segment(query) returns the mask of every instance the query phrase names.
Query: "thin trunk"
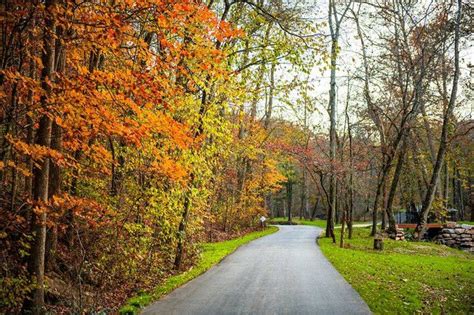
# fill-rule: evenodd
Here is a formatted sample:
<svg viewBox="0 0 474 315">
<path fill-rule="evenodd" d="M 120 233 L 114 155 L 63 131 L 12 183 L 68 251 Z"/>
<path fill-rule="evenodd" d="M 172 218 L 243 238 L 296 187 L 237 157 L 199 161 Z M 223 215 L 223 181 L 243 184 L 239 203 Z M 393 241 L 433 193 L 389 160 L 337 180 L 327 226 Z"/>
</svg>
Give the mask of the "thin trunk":
<svg viewBox="0 0 474 315">
<path fill-rule="evenodd" d="M 301 190 L 300 207 L 299 213 L 300 221 L 303 217 L 303 215 L 306 216 L 306 210 L 305 206 L 306 200 L 306 171 L 307 170 L 303 169 L 303 175 L 301 187 Z"/>
<path fill-rule="evenodd" d="M 331 38 L 331 61 L 330 63 L 331 67 L 330 80 L 329 103 L 328 109 L 330 118 L 330 155 L 331 170 L 329 187 L 328 210 L 327 222 L 326 237 L 331 236 L 335 244 L 336 242 L 334 231 L 334 222 L 336 207 L 337 194 L 336 189 L 337 181 L 335 173 L 336 147 L 337 143 L 336 142 L 336 110 L 336 80 L 337 58 L 339 46 L 338 43 L 340 27 L 343 20 L 351 5 L 351 1 L 347 1 L 345 8 L 342 14 L 339 17 L 336 8 L 335 0 L 328 0 L 328 22 Z"/>
<path fill-rule="evenodd" d="M 58 236 L 58 229 L 57 224 L 53 224 L 47 231 L 45 265 L 47 270 L 53 270 L 56 264 L 56 255 Z M 51 201 L 53 197 L 61 194 L 61 167 L 56 163 L 50 163 L 49 178 L 49 186 L 48 197 Z M 66 59 L 65 58 L 65 53 L 63 45 L 61 44 L 61 40 L 63 33 L 63 27 L 58 25 L 56 35 L 57 37 L 55 47 L 55 69 L 56 73 L 60 73 L 64 72 Z M 51 149 L 58 151 L 58 152 L 62 150 L 62 128 L 55 122 L 52 123 L 51 140 Z"/>
<path fill-rule="evenodd" d="M 443 208 L 446 209 L 448 208 L 449 202 L 449 167 L 447 159 L 445 159 L 444 162 L 444 171 L 443 169 L 444 177 L 443 197 Z"/>
<path fill-rule="evenodd" d="M 377 222 L 378 214 L 377 216 L 379 203 L 381 192 L 381 188 L 383 185 L 385 181 L 380 179 L 379 179 L 375 196 L 374 205 L 372 212 L 372 227 L 370 235 L 373 236 L 377 233 Z"/>
<path fill-rule="evenodd" d="M 327 238 L 329 236 L 333 237 L 334 231 L 334 223 L 336 211 L 336 185 L 337 185 L 334 166 L 336 155 L 336 105 L 335 101 L 336 97 L 336 67 L 337 45 L 337 39 L 333 38 L 331 48 L 331 68 L 330 81 L 329 104 L 330 126 L 330 154 L 331 172 L 329 182 L 329 206 L 327 218 L 327 224 L 328 230 L 326 234 Z"/>
<path fill-rule="evenodd" d="M 382 211 L 382 222 L 381 229 L 382 231 L 386 230 L 387 226 L 387 217 L 386 210 L 385 210 L 387 206 L 387 183 L 385 180 L 383 185 L 382 192 L 382 204 L 383 202 Z"/>
<path fill-rule="evenodd" d="M 45 265 L 47 270 L 51 270 L 55 268 L 56 262 L 55 255 L 56 251 L 58 235 L 57 225 L 53 224 L 47 231 L 47 237 L 45 259 Z M 60 166 L 55 163 L 50 163 L 49 177 L 49 181 L 48 198 L 50 199 L 60 194 L 61 192 L 61 171 Z M 52 124 L 51 148 L 55 150 L 61 150 L 62 142 L 62 131 L 60 126 L 55 123 Z"/>
<path fill-rule="evenodd" d="M 44 312 L 44 281 L 45 259 L 46 227 L 46 212 L 45 210 L 33 215 L 33 231 L 34 235 L 32 248 L 28 265 L 28 270 L 35 285 L 25 302 L 23 310 L 25 313 L 40 314 Z M 51 92 L 51 88 L 48 82 L 53 80 L 54 63 L 55 23 L 53 15 L 54 8 L 56 5 L 56 0 L 46 0 L 45 5 L 46 16 L 45 21 L 42 58 L 43 68 L 41 72 L 41 86 L 45 93 L 42 95 L 40 100 L 42 108 L 48 108 L 48 97 Z M 46 203 L 48 199 L 49 166 L 50 162 L 47 157 L 35 167 L 33 171 L 33 199 L 39 203 Z M 49 149 L 51 142 L 51 136 L 52 120 L 45 114 L 40 120 L 37 132 L 36 144 Z"/>
<path fill-rule="evenodd" d="M 425 129 L 428 142 L 428 146 L 430 155 L 431 162 L 434 166 L 436 156 L 435 155 L 435 150 L 434 143 L 432 135 L 432 131 L 430 127 L 426 112 L 425 105 L 423 101 L 421 101 L 420 104 L 420 108 L 423 120 L 424 127 Z"/>
<path fill-rule="evenodd" d="M 275 67 L 276 67 L 275 63 L 272 63 L 270 73 L 270 80 L 269 95 L 268 102 L 266 110 L 264 126 L 267 131 L 270 125 L 273 108 L 273 100 L 275 84 L 274 79 Z"/>
<path fill-rule="evenodd" d="M 464 220 L 466 216 L 465 211 L 464 203 L 464 199 L 463 190 L 461 182 L 461 175 L 459 169 L 458 170 L 457 168 L 456 173 L 457 191 L 458 199 L 457 199 L 459 204 L 458 205 L 462 215 L 462 219 Z"/>
<path fill-rule="evenodd" d="M 27 132 L 27 142 L 30 146 L 34 144 L 34 123 L 33 119 L 29 116 L 27 114 L 27 125 L 28 123 Z M 33 177 L 28 175 L 25 179 L 25 191 L 26 193 L 30 198 L 33 194 Z M 33 160 L 30 156 L 27 159 L 27 167 L 28 171 L 32 172 L 33 170 Z M 31 94 L 31 101 L 32 103 L 32 98 L 33 96 Z"/>
<path fill-rule="evenodd" d="M 341 232 L 340 239 L 340 248 L 344 248 L 344 236 L 345 232 L 346 214 L 346 210 L 345 208 L 342 212 Z"/>
<path fill-rule="evenodd" d="M 182 262 L 184 247 L 184 240 L 185 236 L 184 232 L 186 229 L 187 222 L 189 214 L 190 204 L 190 198 L 191 197 L 187 196 L 184 200 L 184 210 L 182 215 L 182 219 L 180 222 L 178 230 L 178 235 L 177 233 L 178 239 L 177 250 L 174 263 L 174 267 L 177 271 L 180 267 Z"/>
<path fill-rule="evenodd" d="M 391 167 L 392 158 L 387 156 L 387 160 L 385 160 L 379 173 L 378 177 L 374 203 L 372 214 L 372 225 L 371 236 L 375 235 L 377 231 L 377 222 L 378 212 L 380 200 L 382 193 L 383 187 L 387 181 L 387 177 Z M 393 217 L 391 221 L 389 217 L 389 222 L 395 222 Z"/>
<path fill-rule="evenodd" d="M 384 160 L 381 171 L 379 173 L 377 186 L 372 214 L 372 226 L 371 235 L 374 236 L 377 231 L 377 227 L 379 203 L 382 191 L 386 186 L 386 177 L 390 169 L 391 158 L 387 156 L 385 151 L 387 146 L 385 135 L 385 128 L 378 110 L 373 104 L 369 86 L 370 78 L 369 66 L 364 38 L 358 17 L 360 15 L 352 10 L 353 17 L 356 23 L 357 31 L 361 44 L 364 69 L 364 97 L 367 105 L 369 116 L 376 126 L 379 134 L 381 145 L 380 145 L 382 156 Z M 383 197 L 382 214 L 382 227 L 384 227 L 385 219 L 385 197 Z"/>
<path fill-rule="evenodd" d="M 391 185 L 389 193 L 386 207 L 386 211 L 388 216 L 389 221 L 389 225 L 388 232 L 391 233 L 396 233 L 396 221 L 393 212 L 393 204 L 395 197 L 398 185 L 402 171 L 405 157 L 406 153 L 406 140 L 404 140 L 398 156 L 398 160 Z"/>
<path fill-rule="evenodd" d="M 181 218 L 177 233 L 177 240 L 178 240 L 175 259 L 174 263 L 174 267 L 177 271 L 180 267 L 182 262 L 183 254 L 184 244 L 186 237 L 186 229 L 190 210 L 191 200 L 191 188 L 196 187 L 195 178 L 195 173 L 191 171 L 190 178 L 190 187 L 185 193 L 184 198 L 182 218 Z M 202 90 L 201 101 L 199 112 L 199 123 L 195 132 L 194 133 L 194 138 L 199 137 L 204 131 L 204 116 L 208 100 L 208 95 L 206 90 Z"/>
<path fill-rule="evenodd" d="M 348 123 L 349 146 L 350 167 L 349 182 L 349 197 L 348 218 L 347 223 L 348 227 L 348 231 L 349 233 L 348 238 L 350 239 L 352 238 L 353 228 L 353 209 L 354 201 L 353 180 L 353 157 L 352 140 L 352 136 L 350 124 Z"/>
<path fill-rule="evenodd" d="M 350 99 L 351 91 L 350 86 L 350 82 L 348 79 L 347 88 L 346 103 L 345 114 L 346 118 L 348 135 L 349 145 L 349 172 L 348 195 L 348 205 L 346 199 L 346 213 L 343 219 L 348 222 L 347 223 L 349 234 L 348 236 L 350 240 L 352 237 L 353 213 L 353 171 L 354 167 L 353 154 L 352 128 L 348 111 Z M 343 244 L 340 246 L 343 247 Z"/>
<path fill-rule="evenodd" d="M 288 222 L 292 222 L 292 217 L 293 193 L 293 184 L 290 180 L 286 185 L 287 204 L 288 206 Z"/>
<path fill-rule="evenodd" d="M 448 105 L 443 120 L 440 142 L 435 165 L 434 166 L 431 179 L 422 206 L 420 222 L 419 226 L 417 227 L 418 237 L 419 241 L 423 237 L 426 230 L 426 226 L 429 212 L 430 211 L 438 183 L 440 173 L 448 146 L 447 139 L 450 120 L 454 110 L 455 105 L 460 71 L 459 60 L 459 47 L 460 27 L 462 11 L 462 0 L 457 0 L 457 12 L 455 29 L 454 48 L 454 64 L 455 70 L 453 80 L 451 93 Z"/>
<path fill-rule="evenodd" d="M 471 171 L 469 171 L 468 178 L 469 185 L 468 192 L 467 203 L 470 209 L 470 221 L 474 221 L 474 184 L 473 177 Z"/>
<path fill-rule="evenodd" d="M 319 200 L 321 199 L 317 198 L 315 202 L 315 204 L 312 211 L 310 219 L 312 221 L 314 220 L 318 205 L 319 205 Z"/>
<path fill-rule="evenodd" d="M 11 191 L 10 205 L 10 209 L 12 212 L 15 211 L 16 199 L 17 192 L 17 188 L 18 176 L 16 168 L 12 168 L 12 175 L 11 173 L 12 178 Z M 16 162 L 16 156 L 13 152 L 12 155 L 12 160 Z"/>
</svg>

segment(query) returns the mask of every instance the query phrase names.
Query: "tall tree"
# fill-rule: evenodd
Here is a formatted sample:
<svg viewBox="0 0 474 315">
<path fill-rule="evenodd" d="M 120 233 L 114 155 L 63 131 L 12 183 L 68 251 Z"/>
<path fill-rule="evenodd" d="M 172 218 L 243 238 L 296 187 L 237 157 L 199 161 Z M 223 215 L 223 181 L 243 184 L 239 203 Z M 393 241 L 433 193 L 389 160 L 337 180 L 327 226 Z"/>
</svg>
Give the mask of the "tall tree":
<svg viewBox="0 0 474 315">
<path fill-rule="evenodd" d="M 452 117 L 456 103 L 456 99 L 460 72 L 460 67 L 459 63 L 460 55 L 459 49 L 460 35 L 460 27 L 462 15 L 462 0 L 457 0 L 457 9 L 454 27 L 454 74 L 449 102 L 444 112 L 439 146 L 431 178 L 423 202 L 421 212 L 420 223 L 417 227 L 418 239 L 422 238 L 426 230 L 426 226 L 429 212 L 436 192 L 436 188 L 439 182 L 440 173 L 442 168 L 448 146 L 448 130 Z"/>
<path fill-rule="evenodd" d="M 328 203 L 329 207 L 327 216 L 326 237 L 332 237 L 335 244 L 334 227 L 334 223 L 336 211 L 337 189 L 337 180 L 335 172 L 336 150 L 337 145 L 336 140 L 337 136 L 336 131 L 336 117 L 337 113 L 336 100 L 336 81 L 337 59 L 339 48 L 339 40 L 341 25 L 351 5 L 351 1 L 348 1 L 343 10 L 342 14 L 338 14 L 336 7 L 336 1 L 332 0 L 328 0 L 328 22 L 330 33 L 331 42 L 330 59 L 330 65 L 331 69 L 330 76 L 329 104 L 328 109 L 330 120 L 329 144 L 331 167 L 332 167 L 329 182 L 329 198 Z"/>
<path fill-rule="evenodd" d="M 47 213 L 46 206 L 48 199 L 50 161 L 47 157 L 33 169 L 33 197 L 37 204 L 35 205 L 32 226 L 33 224 L 34 241 L 28 265 L 28 269 L 35 285 L 34 289 L 31 291 L 31 295 L 25 302 L 23 310 L 35 314 L 41 314 L 45 312 L 44 305 L 44 297 L 45 293 L 44 282 L 45 262 Z M 55 13 L 57 2 L 56 0 L 47 0 L 45 3 L 45 18 L 44 22 L 45 26 L 43 31 L 42 56 L 41 60 L 43 66 L 40 78 L 42 90 L 44 91 L 41 97 L 41 107 L 46 111 L 50 105 L 49 98 L 51 91 L 50 82 L 54 80 L 53 76 L 55 60 L 55 46 L 56 18 Z M 41 117 L 36 136 L 36 144 L 48 149 L 51 144 L 52 119 L 46 114 Z"/>
</svg>

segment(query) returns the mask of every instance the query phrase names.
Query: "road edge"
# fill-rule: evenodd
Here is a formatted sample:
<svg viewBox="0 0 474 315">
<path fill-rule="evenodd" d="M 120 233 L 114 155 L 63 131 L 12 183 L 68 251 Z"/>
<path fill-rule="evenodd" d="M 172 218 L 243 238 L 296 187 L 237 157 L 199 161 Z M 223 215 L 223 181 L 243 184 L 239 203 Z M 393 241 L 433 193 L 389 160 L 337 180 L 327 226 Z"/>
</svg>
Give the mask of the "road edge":
<svg viewBox="0 0 474 315">
<path fill-rule="evenodd" d="M 182 286 L 203 274 L 216 265 L 223 261 L 227 257 L 233 253 L 242 246 L 262 237 L 278 232 L 280 229 L 276 226 L 273 225 L 262 231 L 255 231 L 239 237 L 221 242 L 211 243 L 216 245 L 228 242 L 234 242 L 240 239 L 243 241 L 235 245 L 232 249 L 216 259 L 209 264 L 204 266 L 199 266 L 203 262 L 202 258 L 196 265 L 185 271 L 170 277 L 149 292 L 144 292 L 136 295 L 128 299 L 119 309 L 118 313 L 124 315 L 132 315 L 139 314 L 142 309 L 155 302 L 176 289 Z"/>
</svg>

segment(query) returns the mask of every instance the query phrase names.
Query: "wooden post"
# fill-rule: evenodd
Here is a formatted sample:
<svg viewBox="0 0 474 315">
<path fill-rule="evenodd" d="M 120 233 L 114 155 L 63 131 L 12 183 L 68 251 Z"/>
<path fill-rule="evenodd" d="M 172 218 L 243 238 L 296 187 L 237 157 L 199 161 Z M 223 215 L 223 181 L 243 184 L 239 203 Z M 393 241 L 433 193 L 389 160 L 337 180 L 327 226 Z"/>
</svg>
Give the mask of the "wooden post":
<svg viewBox="0 0 474 315">
<path fill-rule="evenodd" d="M 374 238 L 374 250 L 381 250 L 379 251 L 383 250 L 383 240 L 382 236 L 378 235 L 377 234 Z"/>
</svg>

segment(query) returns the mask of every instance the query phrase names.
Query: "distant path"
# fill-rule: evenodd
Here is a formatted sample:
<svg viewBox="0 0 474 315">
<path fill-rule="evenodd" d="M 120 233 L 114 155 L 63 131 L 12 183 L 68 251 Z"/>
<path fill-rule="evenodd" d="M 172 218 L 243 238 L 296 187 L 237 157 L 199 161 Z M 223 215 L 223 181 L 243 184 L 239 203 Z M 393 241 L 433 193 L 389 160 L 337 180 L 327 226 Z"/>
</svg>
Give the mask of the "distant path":
<svg viewBox="0 0 474 315">
<path fill-rule="evenodd" d="M 298 226 L 279 226 L 280 231 L 248 243 L 240 248 L 206 273 L 174 291 L 144 310 L 143 314 L 200 314 L 204 315 L 225 314 L 370 314 L 369 308 L 354 289 L 350 286 L 325 258 L 316 244 L 315 239 L 322 229 L 317 227 L 297 225 Z"/>
</svg>

